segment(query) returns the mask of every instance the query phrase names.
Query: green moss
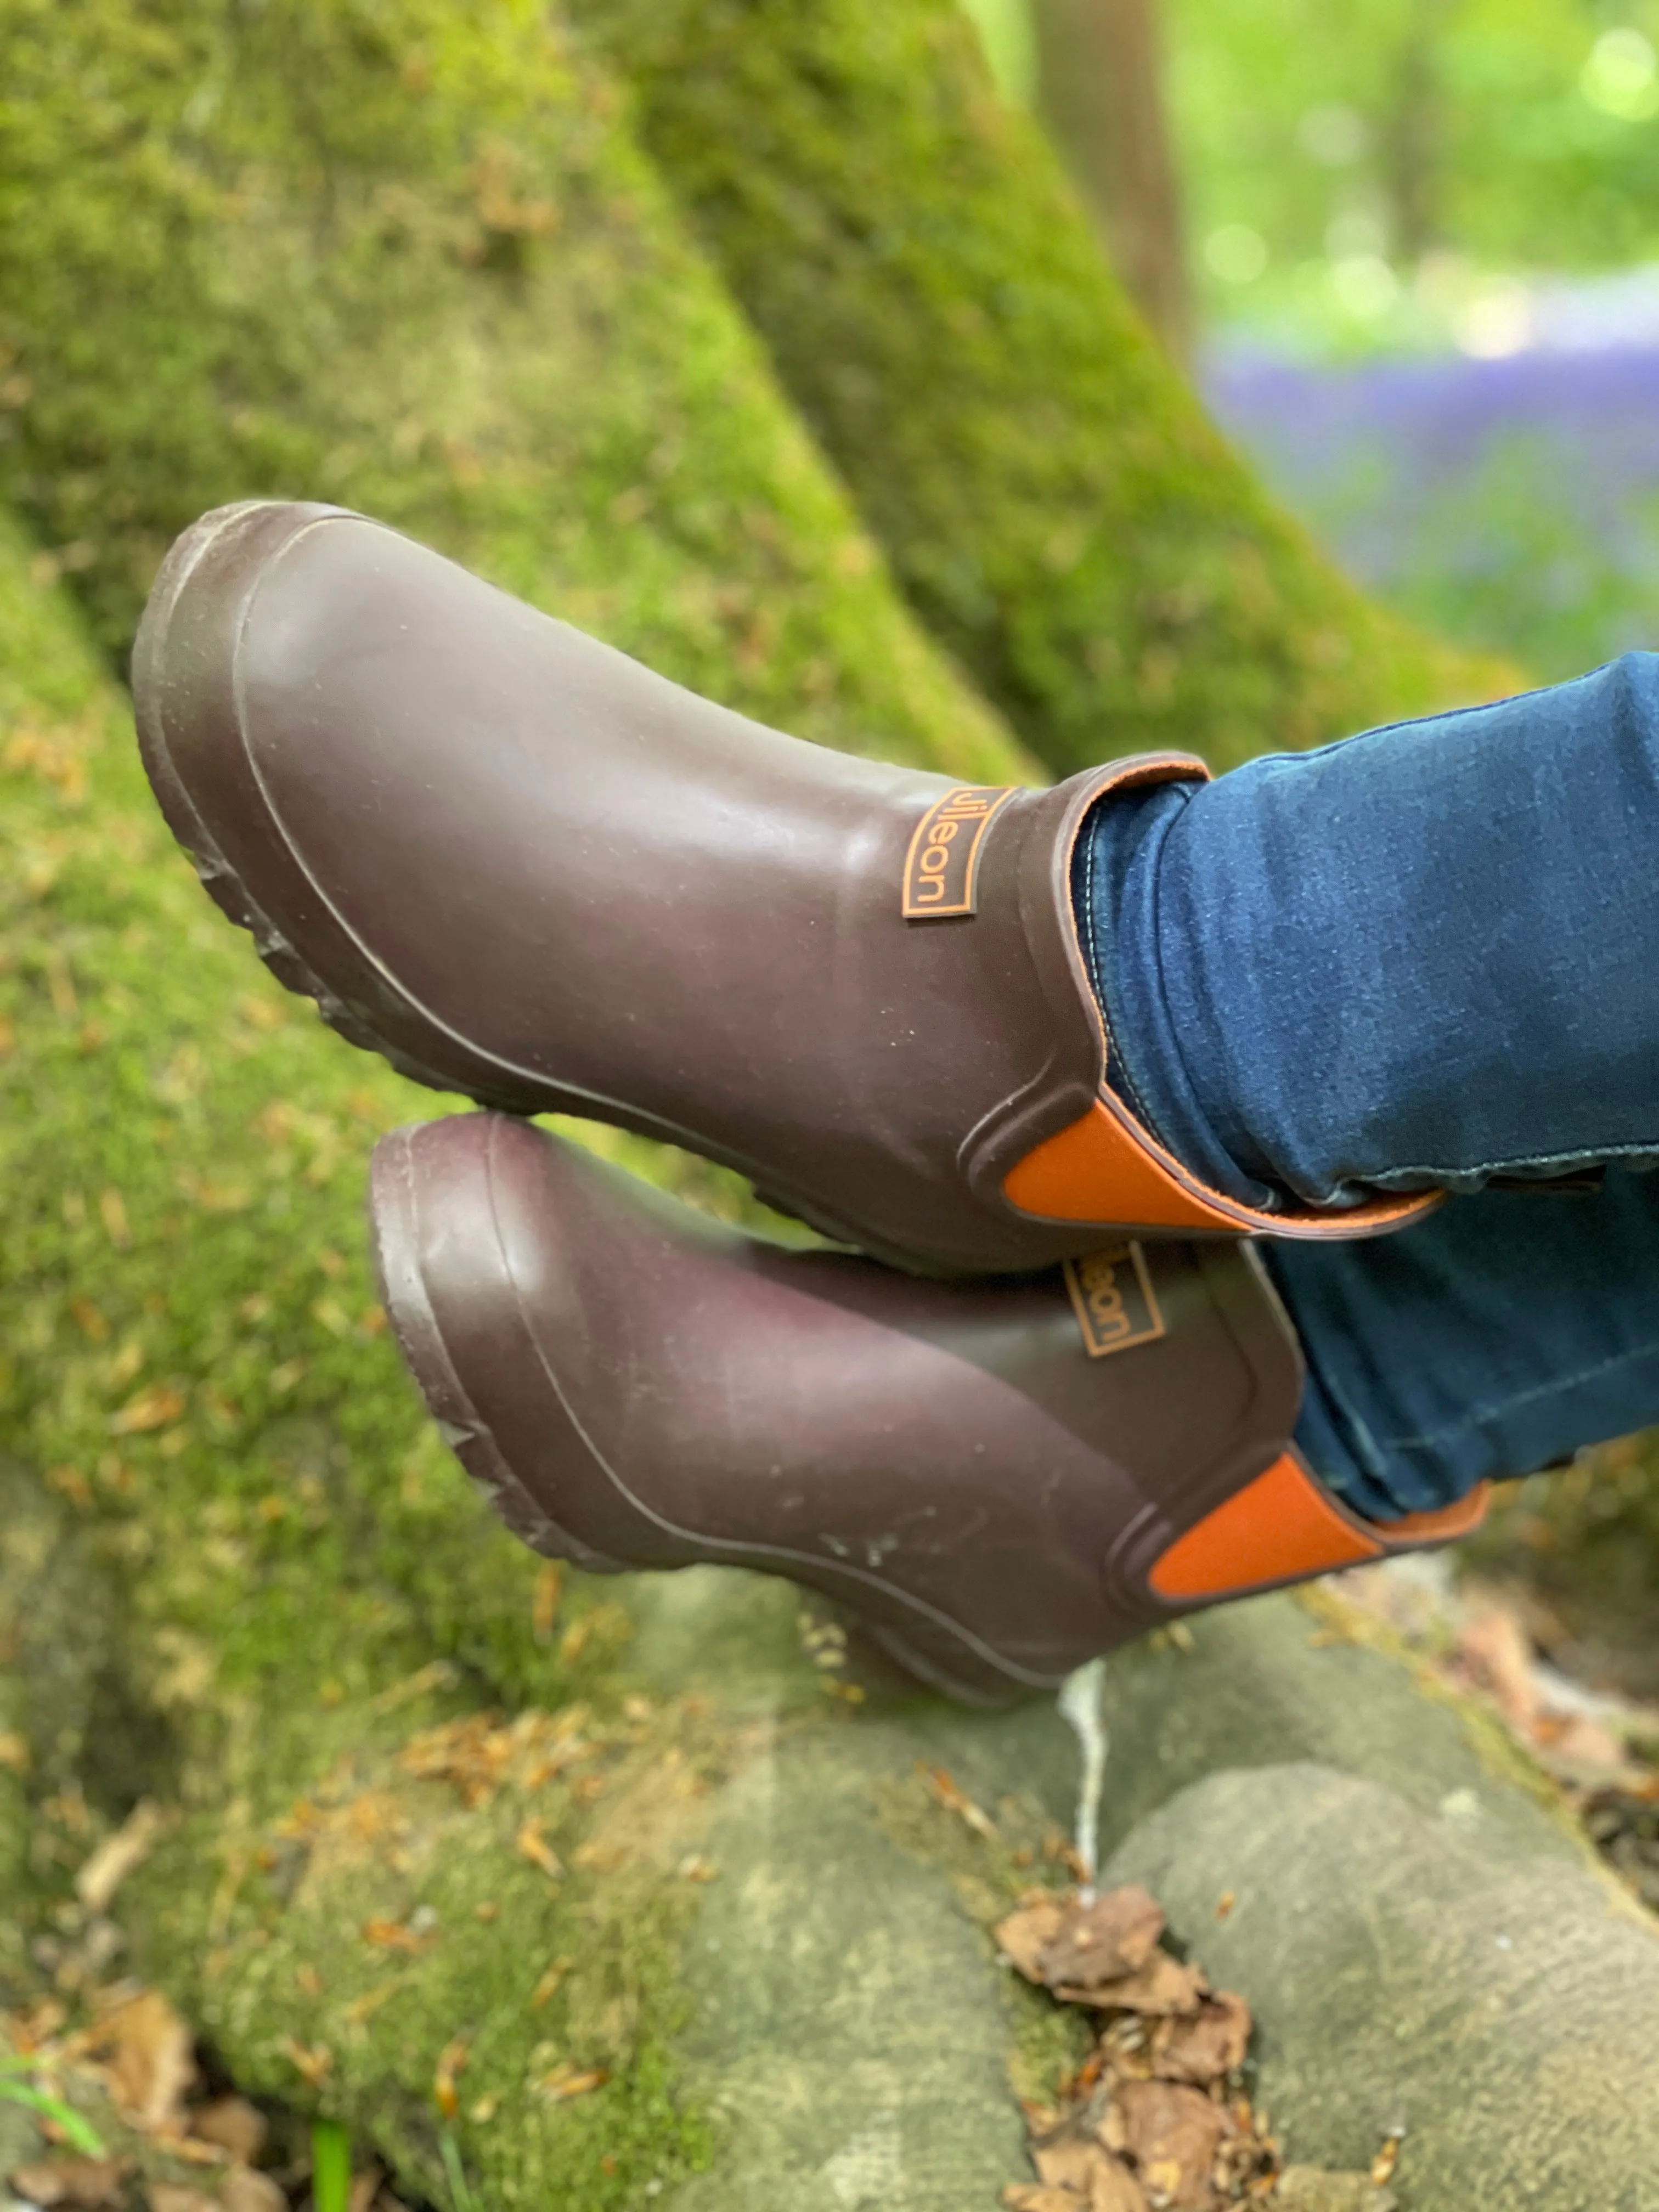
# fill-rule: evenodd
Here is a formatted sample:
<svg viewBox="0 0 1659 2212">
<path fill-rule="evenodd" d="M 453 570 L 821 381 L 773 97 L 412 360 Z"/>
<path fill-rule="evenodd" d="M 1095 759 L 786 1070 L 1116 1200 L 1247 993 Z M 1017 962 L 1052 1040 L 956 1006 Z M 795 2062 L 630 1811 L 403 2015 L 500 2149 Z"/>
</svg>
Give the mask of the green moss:
<svg viewBox="0 0 1659 2212">
<path fill-rule="evenodd" d="M 1033 126 L 994 95 L 971 26 L 954 0 L 569 0 L 571 13 L 635 85 L 642 136 L 770 349 L 781 378 L 852 489 L 916 607 L 1044 761 L 1061 771 L 1142 745 L 1194 747 L 1221 768 L 1267 748 L 1306 745 L 1384 719 L 1513 688 L 1502 666 L 1443 650 L 1364 600 L 1261 493 L 1140 326 Z"/>
<path fill-rule="evenodd" d="M 614 92 L 530 0 L 493 0 L 464 10 L 418 0 L 0 0 L 0 493 L 18 503 L 92 615 L 101 644 L 120 652 L 166 543 L 201 509 L 246 495 L 325 497 L 373 511 L 696 687 L 815 738 L 994 780 L 1020 772 L 1006 733 L 906 617 L 871 543 L 772 382 L 765 361 L 625 132 Z"/>
<path fill-rule="evenodd" d="M 698 1889 L 676 1873 L 705 1820 L 698 1790 L 721 1753 L 707 1720 L 676 1705 L 609 1728 L 580 1707 L 493 1723 L 474 1713 L 444 1721 L 430 1696 L 402 1710 L 394 1728 L 372 1700 L 350 1712 L 349 1744 L 306 1793 L 264 1823 L 216 1815 L 191 1824 L 136 1881 L 131 1901 L 149 1927 L 149 1951 L 204 2032 L 234 2061 L 239 2087 L 342 2119 L 358 2142 L 436 2203 L 447 2202 L 440 2135 L 451 2132 L 475 2191 L 487 2206 L 610 2212 L 708 2164 L 714 2144 L 707 2120 L 676 2097 L 668 2048 L 686 2019 L 678 1958 Z"/>
<path fill-rule="evenodd" d="M 538 1563 L 498 1528 L 439 1443 L 398 1366 L 374 1297 L 361 1221 L 367 1151 L 377 1130 L 441 1106 L 335 1040 L 266 977 L 246 942 L 214 915 L 148 800 L 126 713 L 69 606 L 0 514 L 0 1408 L 11 1459 L 0 1463 L 0 1726 L 26 1740 L 36 1798 L 88 1806 L 68 1827 L 36 1812 L 34 1878 L 61 1894 L 95 1834 L 143 1793 L 178 1799 L 191 1815 L 131 1895 L 141 1959 L 206 2023 L 246 2084 L 331 2106 L 417 2179 L 434 2175 L 433 2072 L 447 2040 L 476 2021 L 477 2095 L 498 2075 L 521 2088 L 528 2057 L 512 2040 L 528 1944 L 570 1951 L 571 2042 L 611 2076 L 592 2099 L 458 2129 L 493 2202 L 594 2212 L 703 2154 L 702 2123 L 675 2107 L 665 2052 L 675 2021 L 677 1938 L 694 1893 L 647 1859 L 613 1881 L 578 1878 L 542 1905 L 538 1872 L 501 1836 L 530 1807 L 563 1851 L 589 1820 L 552 1782 L 480 1810 L 433 1804 L 396 1761 L 416 1719 L 466 1718 L 496 1700 L 557 1709 L 591 1692 L 605 1771 L 660 1763 L 669 1734 L 697 1741 L 690 1723 L 625 1725 L 617 1667 L 632 1626 L 613 1586 L 569 1577 L 551 1613 Z M 499 1889 L 501 1921 L 416 1964 L 410 2005 L 360 2036 L 344 2012 L 378 1961 L 357 1931 L 398 1897 L 368 1903 L 361 1868 L 283 1898 L 277 1890 L 295 1800 L 360 1796 L 379 1771 L 407 1813 L 406 1846 L 437 1836 L 431 1899 L 459 1928 L 483 1880 Z M 0 1758 L 0 1922 L 20 1917 L 21 1747 Z M 307 2047 L 318 2016 L 337 2059 L 311 2088 L 286 2047 Z M 633 1161 L 663 1177 L 676 1156 L 635 1146 Z"/>
<path fill-rule="evenodd" d="M 1033 1887 L 1068 1887 L 1073 1879 L 1069 1866 L 1053 1849 L 1060 1840 L 1037 1807 L 1007 1798 L 996 1807 L 993 1833 L 988 1836 L 942 1803 L 920 1767 L 915 1773 L 878 1785 L 877 1798 L 882 1832 L 908 1855 L 939 1872 L 949 1883 L 958 1907 L 985 1935 L 988 1958 L 995 1953 L 994 1928 Z M 1054 2103 L 1062 2081 L 1077 2071 L 1093 2042 L 1087 2018 L 1078 2008 L 1061 2004 L 1006 1966 L 997 1966 L 998 1989 L 1007 2025 L 1009 2087 L 1021 2102 Z"/>
</svg>

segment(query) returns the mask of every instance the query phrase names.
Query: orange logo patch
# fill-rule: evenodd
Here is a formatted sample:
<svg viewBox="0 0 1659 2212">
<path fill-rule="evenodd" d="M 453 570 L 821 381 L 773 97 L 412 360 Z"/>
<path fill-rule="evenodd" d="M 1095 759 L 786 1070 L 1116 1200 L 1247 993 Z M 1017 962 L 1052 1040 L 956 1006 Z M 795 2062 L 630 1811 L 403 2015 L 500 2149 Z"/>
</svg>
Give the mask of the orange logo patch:
<svg viewBox="0 0 1659 2212">
<path fill-rule="evenodd" d="M 1133 1241 L 1063 1263 L 1066 1286 L 1090 1358 L 1103 1357 L 1161 1338 L 1166 1333 L 1141 1245 Z"/>
<path fill-rule="evenodd" d="M 1013 793 L 1016 787 L 957 787 L 934 804 L 919 823 L 906 855 L 902 913 L 908 921 L 972 915 L 975 911 L 979 855 L 985 832 L 994 814 Z"/>
</svg>

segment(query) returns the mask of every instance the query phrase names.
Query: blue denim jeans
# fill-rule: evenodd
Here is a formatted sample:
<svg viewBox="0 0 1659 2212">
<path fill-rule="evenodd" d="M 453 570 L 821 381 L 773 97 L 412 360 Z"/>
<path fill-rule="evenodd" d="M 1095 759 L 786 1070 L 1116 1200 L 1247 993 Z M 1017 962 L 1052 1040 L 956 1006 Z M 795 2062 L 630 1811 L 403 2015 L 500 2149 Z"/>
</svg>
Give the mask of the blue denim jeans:
<svg viewBox="0 0 1659 2212">
<path fill-rule="evenodd" d="M 1633 653 L 1577 681 L 1488 706 L 1384 728 L 1309 754 L 1265 757 L 1208 785 L 1177 784 L 1101 806 L 1080 846 L 1073 890 L 1115 1048 L 1111 1079 L 1172 1150 L 1216 1185 L 1261 1205 L 1352 1206 L 1374 1189 L 1443 1188 L 1460 1194 L 1421 1224 L 1390 1237 L 1338 1245 L 1269 1244 L 1269 1263 L 1304 1342 L 1311 1375 L 1298 1440 L 1320 1473 L 1359 1510 L 1382 1516 L 1449 1503 L 1484 1476 L 1523 1474 L 1589 1442 L 1659 1419 L 1659 1178 L 1642 1172 L 1659 1158 L 1659 656 Z M 1493 1179 L 1540 1181 L 1607 1166 L 1599 1195 L 1536 1194 L 1490 1188 Z"/>
</svg>

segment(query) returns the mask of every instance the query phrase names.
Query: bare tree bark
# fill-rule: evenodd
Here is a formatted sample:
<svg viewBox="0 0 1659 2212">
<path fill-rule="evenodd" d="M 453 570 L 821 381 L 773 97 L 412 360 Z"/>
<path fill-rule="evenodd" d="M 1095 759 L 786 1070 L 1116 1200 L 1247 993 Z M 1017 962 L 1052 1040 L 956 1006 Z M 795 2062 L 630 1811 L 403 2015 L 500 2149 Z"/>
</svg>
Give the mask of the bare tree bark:
<svg viewBox="0 0 1659 2212">
<path fill-rule="evenodd" d="M 1164 98 L 1162 48 L 1156 0 L 1033 0 L 1040 108 L 1125 286 L 1170 352 L 1179 360 L 1189 354 L 1194 332 L 1180 187 Z"/>
</svg>

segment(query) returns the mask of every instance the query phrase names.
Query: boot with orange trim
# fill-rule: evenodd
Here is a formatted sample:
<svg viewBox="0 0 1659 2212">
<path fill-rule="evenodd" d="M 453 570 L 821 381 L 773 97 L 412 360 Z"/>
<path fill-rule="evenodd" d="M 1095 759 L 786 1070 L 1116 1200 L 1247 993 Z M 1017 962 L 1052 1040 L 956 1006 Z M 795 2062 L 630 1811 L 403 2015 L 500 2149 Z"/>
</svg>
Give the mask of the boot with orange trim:
<svg viewBox="0 0 1659 2212">
<path fill-rule="evenodd" d="M 859 1617 L 890 1657 L 921 1682 L 974 1703 L 996 1703 L 1054 1685 L 1082 1662 L 1159 1624 L 1212 1603 L 1457 1537 L 1480 1520 L 1484 1488 L 1446 1510 L 1383 1523 L 1359 1518 L 1316 1478 L 1291 1443 L 1304 1377 L 1297 1338 L 1251 1245 L 1237 1240 L 1123 1242 L 1058 1268 L 977 1283 L 921 1279 L 842 1253 L 789 1251 L 715 1224 L 526 1122 L 484 1113 L 402 1130 L 380 1141 L 373 1164 L 373 1218 L 384 1297 L 406 1361 L 446 1437 L 514 1528 L 537 1549 L 601 1571 L 718 1562 L 769 1571 L 815 1589 Z"/>
<path fill-rule="evenodd" d="M 1046 790 L 969 787 L 795 741 L 695 696 L 372 521 L 325 507 L 263 503 L 209 514 L 174 546 L 153 592 L 134 659 L 134 690 L 145 763 L 164 812 L 212 894 L 289 987 L 313 996 L 337 1029 L 422 1082 L 519 1113 L 573 1112 L 676 1142 L 739 1170 L 774 1204 L 884 1261 L 938 1274 L 1029 1271 L 1125 1236 L 1350 1237 L 1398 1227 L 1436 1203 L 1436 1193 L 1346 1194 L 1334 1212 L 1276 1193 L 1264 1209 L 1212 1186 L 1166 1147 L 1131 1106 L 1092 988 L 1073 906 L 1073 848 L 1102 802 L 1207 771 L 1178 753 L 1121 760 Z"/>
</svg>

